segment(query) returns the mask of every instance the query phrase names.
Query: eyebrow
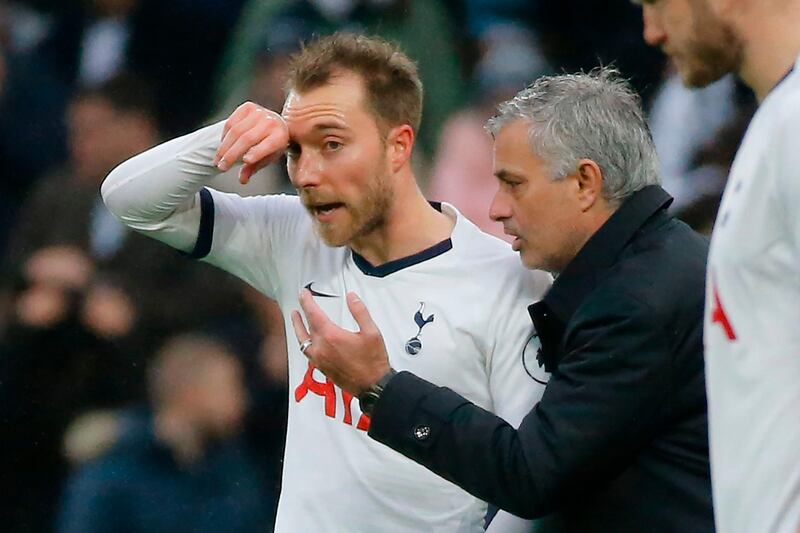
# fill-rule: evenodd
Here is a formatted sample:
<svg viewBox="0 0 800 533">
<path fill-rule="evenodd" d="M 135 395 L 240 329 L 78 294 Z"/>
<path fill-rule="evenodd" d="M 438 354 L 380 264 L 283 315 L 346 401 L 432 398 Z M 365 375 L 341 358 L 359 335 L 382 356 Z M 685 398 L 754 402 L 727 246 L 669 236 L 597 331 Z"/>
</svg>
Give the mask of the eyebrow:
<svg viewBox="0 0 800 533">
<path fill-rule="evenodd" d="M 323 122 L 313 126 L 313 130 L 342 130 L 347 129 L 347 126 L 340 123 L 332 122 Z"/>
<path fill-rule="evenodd" d="M 493 174 L 500 180 L 507 180 L 510 178 L 512 178 L 520 180 L 524 180 L 526 178 L 523 176 L 515 173 L 504 169 L 500 169 Z"/>
</svg>

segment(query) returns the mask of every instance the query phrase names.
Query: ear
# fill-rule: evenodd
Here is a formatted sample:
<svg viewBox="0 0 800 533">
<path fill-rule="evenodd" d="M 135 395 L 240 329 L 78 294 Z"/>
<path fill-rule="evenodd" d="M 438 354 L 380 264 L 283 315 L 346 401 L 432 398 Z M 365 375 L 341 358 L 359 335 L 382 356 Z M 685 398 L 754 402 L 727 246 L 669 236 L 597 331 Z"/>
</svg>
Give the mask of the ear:
<svg viewBox="0 0 800 533">
<path fill-rule="evenodd" d="M 603 194 L 602 195 L 604 179 L 601 168 L 596 162 L 590 159 L 581 159 L 578 164 L 577 172 L 575 176 L 579 205 L 582 211 L 588 211 L 599 203 L 604 203 Z"/>
<path fill-rule="evenodd" d="M 392 170 L 393 172 L 397 172 L 410 161 L 411 156 L 415 139 L 415 134 L 411 126 L 406 124 L 392 128 L 389 132 L 387 139 L 387 151 Z"/>
</svg>

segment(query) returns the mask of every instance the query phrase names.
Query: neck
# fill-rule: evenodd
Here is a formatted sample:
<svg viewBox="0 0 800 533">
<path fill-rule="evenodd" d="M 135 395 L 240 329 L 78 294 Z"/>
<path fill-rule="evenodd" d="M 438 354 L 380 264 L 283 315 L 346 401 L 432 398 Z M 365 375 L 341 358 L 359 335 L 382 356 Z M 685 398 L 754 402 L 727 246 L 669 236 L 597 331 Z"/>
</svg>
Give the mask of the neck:
<svg viewBox="0 0 800 533">
<path fill-rule="evenodd" d="M 586 245 L 591 238 L 606 224 L 616 210 L 616 207 L 612 208 L 602 201 L 602 207 L 598 206 L 590 212 L 585 214 L 585 218 L 583 227 L 574 234 L 572 245 L 569 247 L 565 247 L 568 251 L 560 265 L 556 265 L 556 268 L 550 269 L 551 273 L 557 276 L 568 266 Z"/>
<path fill-rule="evenodd" d="M 415 178 L 411 175 L 403 181 L 406 187 L 399 187 L 387 212 L 385 223 L 368 234 L 353 240 L 350 244 L 351 248 L 367 260 L 372 265 L 376 266 L 412 255 L 428 248 L 450 237 L 455 223 L 451 218 L 433 208 L 424 197 L 416 184 Z"/>
<path fill-rule="evenodd" d="M 769 93 L 782 79 L 794 64 L 800 52 L 800 27 L 795 23 L 800 17 L 800 2 L 787 2 L 785 8 L 779 13 L 771 5 L 769 13 L 761 13 L 756 24 L 752 19 L 742 22 L 742 28 L 746 33 L 746 43 L 742 65 L 739 74 L 745 83 L 752 88 L 759 102 L 763 101 Z"/>
<path fill-rule="evenodd" d="M 204 442 L 200 432 L 195 429 L 191 423 L 187 421 L 185 416 L 170 410 L 165 410 L 157 413 L 154 420 L 155 433 L 158 440 L 166 445 L 172 452 L 177 462 L 183 464 L 191 464 L 200 460 L 204 452 Z"/>
</svg>

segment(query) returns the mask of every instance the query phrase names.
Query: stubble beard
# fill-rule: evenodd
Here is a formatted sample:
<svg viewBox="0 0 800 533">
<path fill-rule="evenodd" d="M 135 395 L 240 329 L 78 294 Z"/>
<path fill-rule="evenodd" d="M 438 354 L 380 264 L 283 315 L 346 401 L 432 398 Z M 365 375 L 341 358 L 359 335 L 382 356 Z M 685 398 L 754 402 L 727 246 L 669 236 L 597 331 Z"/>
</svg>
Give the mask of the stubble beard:
<svg viewBox="0 0 800 533">
<path fill-rule="evenodd" d="M 324 225 L 315 221 L 315 230 L 320 237 L 328 246 L 335 247 L 350 245 L 353 241 L 364 237 L 382 228 L 386 223 L 387 215 L 392 204 L 393 195 L 389 183 L 389 176 L 385 173 L 378 173 L 370 182 L 370 186 L 364 193 L 359 208 L 348 204 L 344 207 L 351 216 L 351 220 L 346 227 L 340 229 L 333 226 Z"/>
<path fill-rule="evenodd" d="M 706 87 L 730 73 L 738 73 L 741 67 L 743 56 L 743 44 L 741 39 L 730 25 L 717 19 L 709 13 L 705 13 L 701 16 L 695 17 L 695 26 L 692 31 L 695 37 L 687 48 L 687 62 L 681 70 L 681 75 L 684 83 L 687 87 L 696 88 Z"/>
</svg>

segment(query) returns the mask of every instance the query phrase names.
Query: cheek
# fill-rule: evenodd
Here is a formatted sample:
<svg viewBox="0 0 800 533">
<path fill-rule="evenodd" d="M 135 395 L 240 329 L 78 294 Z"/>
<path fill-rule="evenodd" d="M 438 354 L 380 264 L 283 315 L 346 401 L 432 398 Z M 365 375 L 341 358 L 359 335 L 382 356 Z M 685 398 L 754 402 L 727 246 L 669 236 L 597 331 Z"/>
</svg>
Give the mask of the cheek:
<svg viewBox="0 0 800 533">
<path fill-rule="evenodd" d="M 383 171 L 380 159 L 368 151 L 361 149 L 342 154 L 342 156 L 331 162 L 332 174 L 336 176 L 335 180 L 338 187 L 347 194 L 360 196 L 364 192 L 374 186 L 374 182 L 377 174 Z"/>
<path fill-rule="evenodd" d="M 539 201 L 530 206 L 526 214 L 526 224 L 530 232 L 543 248 L 550 249 L 557 244 L 573 222 L 571 206 L 563 197 L 557 194 L 551 194 L 542 197 Z"/>
</svg>

